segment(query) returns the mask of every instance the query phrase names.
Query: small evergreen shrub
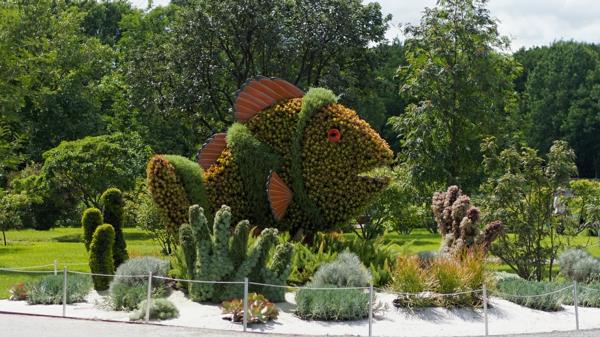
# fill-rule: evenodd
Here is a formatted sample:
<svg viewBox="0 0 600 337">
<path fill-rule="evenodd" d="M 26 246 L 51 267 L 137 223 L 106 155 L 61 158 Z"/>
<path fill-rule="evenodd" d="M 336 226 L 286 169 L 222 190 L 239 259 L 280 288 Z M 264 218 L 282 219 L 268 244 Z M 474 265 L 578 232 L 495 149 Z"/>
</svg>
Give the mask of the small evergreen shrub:
<svg viewBox="0 0 600 337">
<path fill-rule="evenodd" d="M 173 319 L 179 317 L 179 312 L 173 303 L 166 299 L 161 298 L 151 300 L 150 311 L 149 316 L 150 320 L 164 320 Z M 130 316 L 130 320 L 141 320 L 145 319 L 146 312 L 147 308 L 147 301 L 143 300 L 139 305 L 138 309 L 132 312 Z"/>
<path fill-rule="evenodd" d="M 509 278 L 498 282 L 496 286 L 498 291 L 494 294 L 499 297 L 526 307 L 546 311 L 558 311 L 563 309 L 562 305 L 565 299 L 572 295 L 572 289 L 567 289 L 561 292 L 541 296 L 531 297 L 526 296 L 540 295 L 552 292 L 564 287 L 564 284 L 560 284 L 548 282 L 542 282 L 530 281 L 519 278 Z"/>
<path fill-rule="evenodd" d="M 30 304 L 62 304 L 63 296 L 63 285 L 64 279 L 63 275 L 49 275 L 38 280 L 26 283 L 25 288 L 27 296 L 27 302 Z M 77 274 L 73 275 L 69 275 L 67 285 L 67 304 L 80 302 L 84 302 L 92 287 L 91 278 L 87 275 L 82 275 Z"/>
<path fill-rule="evenodd" d="M 600 261 L 585 251 L 580 249 L 570 249 L 561 253 L 557 261 L 559 265 L 560 273 L 568 279 L 584 283 L 588 283 L 600 279 Z"/>
<path fill-rule="evenodd" d="M 95 208 L 88 208 L 83 213 L 81 222 L 83 229 L 84 234 L 83 237 L 85 247 L 88 252 L 89 250 L 93 235 L 97 227 L 103 224 L 103 218 L 102 213 L 99 209 Z"/>
<path fill-rule="evenodd" d="M 578 304 L 585 307 L 589 307 L 600 308 L 600 282 L 594 282 L 583 286 L 578 287 Z M 566 294 L 565 295 L 564 303 L 571 305 L 573 304 L 573 297 Z"/>
<path fill-rule="evenodd" d="M 92 241 L 90 245 L 90 250 L 89 265 L 92 273 L 112 275 L 114 271 L 113 250 L 115 232 L 112 226 L 108 224 L 103 224 L 97 228 L 93 235 Z M 98 291 L 107 290 L 112 277 L 96 275 L 98 276 L 93 276 L 94 288 Z"/>
<path fill-rule="evenodd" d="M 126 248 L 126 243 L 122 232 L 124 213 L 124 201 L 122 193 L 118 188 L 108 188 L 102 195 L 100 200 L 103 207 L 103 212 L 104 222 L 113 226 L 115 233 L 115 240 L 113 248 L 113 258 L 115 267 L 120 266 L 129 257 Z"/>
<path fill-rule="evenodd" d="M 146 299 L 147 295 L 147 279 L 150 272 L 155 276 L 159 276 L 166 277 L 169 270 L 169 262 L 153 257 L 141 257 L 130 259 L 117 268 L 114 278 L 110 285 L 109 291 L 110 303 L 114 310 L 134 310 L 142 300 Z M 158 298 L 166 296 L 168 292 L 165 282 L 159 279 L 152 279 L 152 296 Z M 127 275 L 134 275 L 137 277 L 127 277 Z"/>
</svg>

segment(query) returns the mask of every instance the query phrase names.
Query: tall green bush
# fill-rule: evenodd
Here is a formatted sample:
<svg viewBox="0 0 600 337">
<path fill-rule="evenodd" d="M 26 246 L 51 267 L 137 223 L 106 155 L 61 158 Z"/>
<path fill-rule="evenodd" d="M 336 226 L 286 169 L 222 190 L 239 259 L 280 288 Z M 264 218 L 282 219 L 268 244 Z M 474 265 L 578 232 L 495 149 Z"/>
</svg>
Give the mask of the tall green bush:
<svg viewBox="0 0 600 337">
<path fill-rule="evenodd" d="M 232 235 L 230 231 L 231 213 L 230 207 L 223 205 L 215 215 L 212 232 L 209 228 L 208 222 L 201 207 L 197 205 L 192 205 L 189 210 L 189 225 L 185 225 L 180 228 L 180 238 L 190 279 L 217 281 L 240 281 L 247 277 L 254 282 L 284 285 L 290 273 L 293 250 L 291 244 L 287 243 L 278 244 L 277 230 L 270 228 L 264 229 L 249 249 L 248 244 L 250 227 L 248 221 L 241 221 L 236 227 Z M 217 302 L 241 297 L 243 288 L 238 284 L 233 285 L 223 284 L 203 284 L 191 283 L 189 289 L 190 297 L 196 301 L 210 301 Z M 252 286 L 251 291 L 263 294 L 273 302 L 284 300 L 284 288 Z"/>
<path fill-rule="evenodd" d="M 83 229 L 83 238 L 85 247 L 87 251 L 89 251 L 92 240 L 93 235 L 97 228 L 104 223 L 102 212 L 96 208 L 89 208 L 84 211 L 81 222 Z"/>
<path fill-rule="evenodd" d="M 115 233 L 115 240 L 113 250 L 114 267 L 121 265 L 124 261 L 128 259 L 128 254 L 126 248 L 126 243 L 124 238 L 122 229 L 123 225 L 124 203 L 122 192 L 117 188 L 109 188 L 101 195 L 101 202 L 103 209 L 104 222 L 113 226 Z"/>
<path fill-rule="evenodd" d="M 113 250 L 115 235 L 114 228 L 109 224 L 103 224 L 95 230 L 90 246 L 89 266 L 92 273 L 103 274 L 112 274 L 114 271 Z M 94 288 L 99 291 L 108 289 L 111 277 L 98 275 L 93 277 Z"/>
</svg>

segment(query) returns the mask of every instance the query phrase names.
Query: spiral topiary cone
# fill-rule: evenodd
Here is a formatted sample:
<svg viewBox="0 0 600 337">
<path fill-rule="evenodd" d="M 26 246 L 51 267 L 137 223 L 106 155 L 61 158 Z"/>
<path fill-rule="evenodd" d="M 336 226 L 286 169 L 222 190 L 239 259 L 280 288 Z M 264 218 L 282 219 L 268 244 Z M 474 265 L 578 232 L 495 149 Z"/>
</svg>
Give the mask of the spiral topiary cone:
<svg viewBox="0 0 600 337">
<path fill-rule="evenodd" d="M 460 190 L 458 186 L 449 186 L 446 192 L 435 192 L 432 198 L 432 210 L 439 230 L 443 238 L 440 250 L 442 254 L 447 254 L 458 255 L 473 248 L 478 248 L 486 252 L 490 249 L 491 244 L 500 234 L 503 230 L 503 225 L 501 221 L 494 221 L 487 225 L 482 233 L 479 227 L 480 216 L 480 212 L 478 208 L 471 205 L 470 198 Z"/>
<path fill-rule="evenodd" d="M 231 235 L 229 229 L 232 217 L 230 207 L 223 205 L 215 215 L 212 232 L 210 230 L 203 209 L 197 205 L 192 205 L 189 209 L 189 224 L 182 225 L 179 230 L 181 246 L 184 252 L 189 279 L 211 281 L 242 281 L 246 276 L 253 282 L 284 285 L 289 275 L 293 249 L 290 243 L 278 244 L 270 257 L 269 252 L 277 243 L 277 230 L 270 228 L 264 229 L 249 250 L 248 243 L 250 228 L 248 221 L 240 221 Z M 243 293 L 243 287 L 239 284 L 224 284 L 190 283 L 189 290 L 190 297 L 195 301 L 207 301 L 218 302 L 241 297 Z M 284 301 L 284 293 L 282 288 L 264 287 L 252 285 L 253 291 L 263 294 L 272 301 Z"/>
</svg>

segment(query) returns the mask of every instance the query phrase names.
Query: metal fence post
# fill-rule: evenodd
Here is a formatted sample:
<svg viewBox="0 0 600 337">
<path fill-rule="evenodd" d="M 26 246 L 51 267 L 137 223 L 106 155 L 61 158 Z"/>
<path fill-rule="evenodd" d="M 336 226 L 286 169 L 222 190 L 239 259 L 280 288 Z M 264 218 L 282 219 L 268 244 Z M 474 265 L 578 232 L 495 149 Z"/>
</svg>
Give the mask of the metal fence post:
<svg viewBox="0 0 600 337">
<path fill-rule="evenodd" d="M 244 279 L 244 285 L 243 304 L 243 331 L 246 332 L 247 328 L 247 320 L 248 300 L 248 279 L 246 276 Z"/>
<path fill-rule="evenodd" d="M 368 336 L 371 337 L 372 335 L 372 329 L 373 309 L 373 284 L 370 284 L 369 289 L 369 314 L 368 319 L 369 331 Z"/>
<path fill-rule="evenodd" d="M 488 307 L 487 288 L 485 282 L 482 287 L 483 303 L 484 322 L 485 326 L 485 336 L 489 336 L 488 323 Z"/>
<path fill-rule="evenodd" d="M 66 265 L 63 270 L 63 300 L 62 316 L 65 317 L 66 317 L 67 294 L 67 275 L 68 271 Z"/>
<path fill-rule="evenodd" d="M 577 281 L 574 281 L 573 294 L 574 306 L 576 325 L 576 330 L 579 330 L 579 324 L 578 305 L 578 285 Z"/>
<path fill-rule="evenodd" d="M 152 272 L 150 272 L 148 277 L 148 281 L 147 298 L 146 305 L 145 322 L 148 323 L 150 319 L 150 309 L 151 303 L 152 283 Z"/>
<path fill-rule="evenodd" d="M 57 261 L 55 258 L 54 263 L 54 275 L 57 275 Z"/>
</svg>

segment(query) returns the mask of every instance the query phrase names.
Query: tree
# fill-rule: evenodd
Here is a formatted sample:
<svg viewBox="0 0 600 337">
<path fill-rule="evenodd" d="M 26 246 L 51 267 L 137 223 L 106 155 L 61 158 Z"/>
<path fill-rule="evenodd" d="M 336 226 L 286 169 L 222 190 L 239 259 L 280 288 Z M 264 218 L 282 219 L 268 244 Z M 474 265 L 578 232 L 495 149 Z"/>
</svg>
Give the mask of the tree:
<svg viewBox="0 0 600 337">
<path fill-rule="evenodd" d="M 549 46 L 539 47 L 528 50 L 521 50 L 515 54 L 517 60 L 525 65 L 528 75 L 518 81 L 521 92 L 521 111 L 526 121 L 524 130 L 527 141 L 534 147 L 540 150 L 542 154 L 547 153 L 554 139 L 567 139 L 577 154 L 577 163 L 581 177 L 600 177 L 600 120 L 598 116 L 600 96 L 600 51 L 598 47 L 585 43 L 560 41 Z"/>
<path fill-rule="evenodd" d="M 28 203 L 26 196 L 22 194 L 9 193 L 0 189 L 0 229 L 2 232 L 4 245 L 7 246 L 6 235 L 7 230 L 21 228 L 23 224 L 22 218 Z"/>
<path fill-rule="evenodd" d="M 426 8 L 419 25 L 406 25 L 404 32 L 407 37 L 404 47 L 407 65 L 399 68 L 398 74 L 404 83 L 400 90 L 414 103 L 408 105 L 404 114 L 390 119 L 390 123 L 398 133 L 401 142 L 400 160 L 408 164 L 417 181 L 427 184 L 437 183 L 442 186 L 458 185 L 468 193 L 477 186 L 481 178 L 479 145 L 485 136 L 496 135 L 502 143 L 512 129 L 511 118 L 514 102 L 513 82 L 518 72 L 518 66 L 511 57 L 502 52 L 508 47 L 508 39 L 499 35 L 496 22 L 486 8 L 487 0 L 439 0 L 435 8 Z"/>
<path fill-rule="evenodd" d="M 88 137 L 74 141 L 63 142 L 58 146 L 44 153 L 45 161 L 40 174 L 50 189 L 68 189 L 70 194 L 76 197 L 88 207 L 101 208 L 100 201 L 101 193 L 110 187 L 115 187 L 127 191 L 134 187 L 136 177 L 143 176 L 146 164 L 152 152 L 150 148 L 143 143 L 139 135 L 132 133 L 128 134 L 116 133 L 111 135 Z"/>
<path fill-rule="evenodd" d="M 504 223 L 506 230 L 492 246 L 491 252 L 497 256 L 520 276 L 526 279 L 542 280 L 547 274 L 551 280 L 555 258 L 564 243 L 564 238 L 558 235 L 558 228 L 565 225 L 561 215 L 554 212 L 553 201 L 560 189 L 568 186 L 570 177 L 576 174 L 575 157 L 573 150 L 563 141 L 555 141 L 545 160 L 539 156 L 536 150 L 528 147 L 510 147 L 499 152 L 495 140 L 490 138 L 483 143 L 481 148 L 484 155 L 483 165 L 487 180 L 482 186 L 484 210 L 486 221 L 498 219 Z M 549 274 L 545 272 L 549 262 Z"/>
<path fill-rule="evenodd" d="M 81 26 L 85 13 L 69 2 L 62 0 L 56 1 L 45 0 L 32 2 L 13 2 L 2 7 L 0 11 L 0 19 L 3 23 L 0 38 L 0 54 L 3 58 L 0 62 L 0 87 L 2 94 L 0 100 L 0 111 L 10 117 L 9 122 L 16 124 L 16 128 L 27 136 L 24 143 L 24 150 L 34 160 L 39 160 L 43 152 L 57 145 L 60 141 L 75 139 L 103 131 L 103 124 L 98 86 L 100 80 L 114 67 L 114 54 L 111 48 L 102 44 L 97 38 L 82 34 Z M 7 101 L 4 97 L 11 97 Z"/>
</svg>

